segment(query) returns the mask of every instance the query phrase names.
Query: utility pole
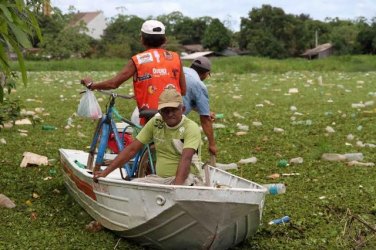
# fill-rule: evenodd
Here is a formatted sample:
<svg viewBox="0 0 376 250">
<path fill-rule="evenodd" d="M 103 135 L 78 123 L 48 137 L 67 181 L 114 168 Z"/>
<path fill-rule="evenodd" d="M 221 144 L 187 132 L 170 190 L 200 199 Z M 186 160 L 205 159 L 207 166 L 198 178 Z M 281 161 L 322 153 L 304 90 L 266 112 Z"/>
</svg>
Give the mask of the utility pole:
<svg viewBox="0 0 376 250">
<path fill-rule="evenodd" d="M 316 30 L 315 33 L 315 47 L 319 46 L 318 45 L 318 30 Z"/>
</svg>

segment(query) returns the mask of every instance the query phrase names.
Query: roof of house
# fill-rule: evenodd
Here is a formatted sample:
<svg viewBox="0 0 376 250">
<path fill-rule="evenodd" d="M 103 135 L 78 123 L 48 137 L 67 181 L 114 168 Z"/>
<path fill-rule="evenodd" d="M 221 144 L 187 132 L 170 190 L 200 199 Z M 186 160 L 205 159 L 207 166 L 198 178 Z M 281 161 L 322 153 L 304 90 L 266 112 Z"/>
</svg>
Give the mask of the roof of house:
<svg viewBox="0 0 376 250">
<path fill-rule="evenodd" d="M 302 54 L 302 56 L 310 56 L 314 55 L 319 54 L 319 53 L 332 48 L 334 46 L 330 43 L 326 43 L 324 44 L 318 45 L 318 46 L 312 49 L 308 49 L 307 51 Z"/>
<path fill-rule="evenodd" d="M 204 52 L 197 52 L 190 54 L 182 56 L 181 57 L 182 60 L 192 60 L 202 56 L 206 56 L 215 53 L 212 51 L 206 51 Z"/>
<path fill-rule="evenodd" d="M 78 24 L 82 21 L 86 24 L 87 24 L 97 16 L 102 13 L 101 11 L 98 11 L 94 12 L 80 12 L 74 15 L 71 20 L 69 24 L 70 26 L 74 26 Z"/>
</svg>

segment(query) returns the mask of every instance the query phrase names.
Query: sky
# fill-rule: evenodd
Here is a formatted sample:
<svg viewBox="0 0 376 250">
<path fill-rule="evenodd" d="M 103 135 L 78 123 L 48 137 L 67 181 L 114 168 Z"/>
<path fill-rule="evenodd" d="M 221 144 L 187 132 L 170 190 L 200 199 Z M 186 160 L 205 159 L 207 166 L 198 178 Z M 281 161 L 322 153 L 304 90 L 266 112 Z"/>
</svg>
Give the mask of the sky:
<svg viewBox="0 0 376 250">
<path fill-rule="evenodd" d="M 69 6 L 73 6 L 78 11 L 84 12 L 89 11 L 102 11 L 107 18 L 114 17 L 119 14 L 130 15 L 135 15 L 142 18 L 146 18 L 150 16 L 155 17 L 159 15 L 168 14 L 174 11 L 179 11 L 185 16 L 192 18 L 207 16 L 218 19 L 229 24 L 228 27 L 235 31 L 239 31 L 240 21 L 241 17 L 248 17 L 248 13 L 254 8 L 260 8 L 264 4 L 268 4 L 274 7 L 278 7 L 283 9 L 285 13 L 297 15 L 302 14 L 307 14 L 314 19 L 323 21 L 326 17 L 353 20 L 361 16 L 369 20 L 376 16 L 376 0 L 278 0 L 156 0 L 152 1 L 148 0 L 51 0 L 52 6 L 61 9 L 63 13 L 67 13 Z"/>
</svg>

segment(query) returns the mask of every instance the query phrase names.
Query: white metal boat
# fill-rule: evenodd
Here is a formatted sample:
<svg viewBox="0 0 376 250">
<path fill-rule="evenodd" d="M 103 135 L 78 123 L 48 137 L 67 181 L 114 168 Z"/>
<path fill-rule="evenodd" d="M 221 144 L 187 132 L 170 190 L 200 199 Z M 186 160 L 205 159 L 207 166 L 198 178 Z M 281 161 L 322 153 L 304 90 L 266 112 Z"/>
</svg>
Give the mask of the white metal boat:
<svg viewBox="0 0 376 250">
<path fill-rule="evenodd" d="M 120 177 L 120 171 L 114 171 L 105 178 L 100 178 L 98 183 L 93 182 L 91 170 L 80 168 L 74 161 L 87 162 L 88 153 L 78 150 L 60 149 L 60 153 L 64 179 L 67 188 L 74 198 L 91 216 L 105 227 L 128 239 L 147 247 L 165 249 L 226 249 L 236 245 L 255 233 L 261 221 L 266 189 L 260 185 L 216 168 L 209 166 L 210 178 L 210 186 L 186 186 L 164 185 L 125 181 Z"/>
</svg>

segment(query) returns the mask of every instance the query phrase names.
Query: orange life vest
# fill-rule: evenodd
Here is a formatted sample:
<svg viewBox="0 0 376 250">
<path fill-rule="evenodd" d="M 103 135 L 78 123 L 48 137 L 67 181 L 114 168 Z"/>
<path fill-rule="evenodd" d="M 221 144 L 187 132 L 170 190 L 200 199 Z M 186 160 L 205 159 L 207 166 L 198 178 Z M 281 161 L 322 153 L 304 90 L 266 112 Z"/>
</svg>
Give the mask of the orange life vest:
<svg viewBox="0 0 376 250">
<path fill-rule="evenodd" d="M 150 49 L 132 57 L 132 60 L 136 66 L 137 72 L 134 77 L 133 81 L 135 96 L 137 103 L 137 105 L 140 110 L 145 109 L 153 109 L 157 110 L 158 106 L 158 98 L 166 86 L 171 84 L 174 85 L 178 92 L 181 92 L 179 83 L 181 71 L 181 63 L 179 55 L 177 53 L 168 51 L 163 49 Z"/>
</svg>

